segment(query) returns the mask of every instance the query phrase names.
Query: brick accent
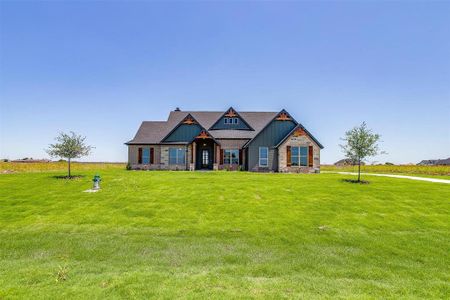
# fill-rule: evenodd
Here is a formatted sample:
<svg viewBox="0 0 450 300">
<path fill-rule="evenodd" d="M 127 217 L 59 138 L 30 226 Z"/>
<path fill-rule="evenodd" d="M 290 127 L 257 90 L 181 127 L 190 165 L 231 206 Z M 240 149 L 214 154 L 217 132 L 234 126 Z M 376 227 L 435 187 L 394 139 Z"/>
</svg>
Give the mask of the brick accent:
<svg viewBox="0 0 450 300">
<path fill-rule="evenodd" d="M 156 170 L 160 169 L 160 145 L 129 145 L 128 148 L 128 161 L 130 164 L 132 169 L 141 170 Z M 138 158 L 139 148 L 153 148 L 154 154 L 154 159 L 153 164 L 139 164 Z"/>
<path fill-rule="evenodd" d="M 128 160 L 130 164 L 132 169 L 137 170 L 185 170 L 190 168 L 191 162 L 191 152 L 192 150 L 190 146 L 182 145 L 175 145 L 171 146 L 167 145 L 128 145 Z M 179 148 L 188 149 L 188 151 L 186 154 L 187 164 L 175 165 L 169 165 L 169 147 L 175 147 Z M 154 147 L 154 164 L 138 164 L 138 148 L 144 148 L 147 147 Z"/>
</svg>

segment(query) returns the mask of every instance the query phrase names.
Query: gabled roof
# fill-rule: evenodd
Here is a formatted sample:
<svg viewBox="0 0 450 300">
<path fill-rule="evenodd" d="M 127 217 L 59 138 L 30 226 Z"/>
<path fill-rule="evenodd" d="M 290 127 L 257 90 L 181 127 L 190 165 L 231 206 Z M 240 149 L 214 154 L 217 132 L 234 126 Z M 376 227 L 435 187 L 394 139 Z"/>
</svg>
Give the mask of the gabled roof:
<svg viewBox="0 0 450 300">
<path fill-rule="evenodd" d="M 219 118 L 217 120 L 214 124 L 209 127 L 209 130 L 214 130 L 213 127 L 217 125 L 221 120 L 222 118 L 231 115 L 229 114 L 233 114 L 241 120 L 248 128 L 249 129 L 236 129 L 239 130 L 254 130 L 250 124 L 248 124 L 246 120 L 240 116 L 240 114 L 232 107 L 230 107 L 227 111 L 223 113 L 223 115 Z M 222 130 L 224 129 L 219 129 Z M 235 130 L 234 128 L 233 130 Z"/>
<path fill-rule="evenodd" d="M 291 120 L 296 124 L 297 124 L 296 120 L 289 115 L 285 109 L 282 109 L 280 112 L 274 113 L 273 117 L 266 123 L 264 127 L 263 127 L 256 133 L 254 137 L 245 144 L 244 147 L 247 147 L 253 140 L 254 139 L 268 126 L 269 126 L 272 121 L 273 121 L 281 115 L 283 115 L 283 114 L 291 118 L 289 119 Z"/>
<path fill-rule="evenodd" d="M 301 129 L 305 132 L 306 132 L 309 137 L 322 149 L 324 148 L 322 144 L 305 128 L 302 124 L 298 123 L 279 143 L 274 147 L 277 148 L 284 143 L 284 141 L 292 135 L 296 130 L 300 128 Z"/>
<path fill-rule="evenodd" d="M 206 131 L 206 128 L 210 128 L 224 115 L 224 111 L 171 111 L 167 121 L 143 121 L 134 138 L 126 143 L 127 145 L 138 144 L 159 144 L 189 115 L 198 122 L 199 125 Z M 239 116 L 254 130 L 237 130 L 233 129 L 215 130 L 207 131 L 214 139 L 241 139 L 250 141 L 253 139 L 281 113 L 287 113 L 284 109 L 280 112 L 239 112 Z M 312 135 L 308 132 L 317 144 L 322 147 Z M 297 125 L 298 123 L 288 114 Z"/>
<path fill-rule="evenodd" d="M 235 130 L 231 129 L 221 130 L 212 130 L 208 132 L 215 138 L 228 138 L 251 139 L 278 113 L 276 112 L 240 112 L 239 114 L 255 131 L 247 130 Z M 221 118 L 224 112 L 200 111 L 171 111 L 168 119 L 168 123 L 177 124 L 185 117 L 189 114 L 193 116 L 199 123 L 199 124 L 205 128 L 211 128 L 217 120 Z"/>
<path fill-rule="evenodd" d="M 191 113 L 188 113 L 185 117 L 180 120 L 177 125 L 173 127 L 173 129 L 168 132 L 161 140 L 161 142 L 165 142 L 165 138 L 166 140 L 176 129 L 187 121 L 194 122 L 193 124 L 197 124 L 200 126 L 202 134 L 203 133 L 204 133 L 212 138 L 216 143 L 220 144 L 205 128 Z M 193 141 L 195 139 L 194 137 Z"/>
</svg>

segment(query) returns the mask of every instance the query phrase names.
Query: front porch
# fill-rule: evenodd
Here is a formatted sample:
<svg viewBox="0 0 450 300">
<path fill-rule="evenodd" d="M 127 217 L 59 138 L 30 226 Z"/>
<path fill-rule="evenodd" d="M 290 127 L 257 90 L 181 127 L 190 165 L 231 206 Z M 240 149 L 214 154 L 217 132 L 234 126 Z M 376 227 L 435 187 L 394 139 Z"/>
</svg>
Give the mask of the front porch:
<svg viewBox="0 0 450 300">
<path fill-rule="evenodd" d="M 214 139 L 206 132 L 202 131 L 192 142 L 189 146 L 190 154 L 190 159 L 189 170 L 217 170 L 220 162 L 220 144 Z"/>
<path fill-rule="evenodd" d="M 231 147 L 227 143 L 223 146 L 206 132 L 202 131 L 188 146 L 189 160 L 189 170 L 193 171 L 196 170 L 220 170 L 224 169 L 229 170 L 238 170 L 245 167 L 245 155 L 243 150 L 234 145 Z"/>
<path fill-rule="evenodd" d="M 220 152 L 220 147 L 212 138 L 206 139 L 200 139 L 196 138 L 190 145 L 191 155 L 190 166 L 189 168 L 191 171 L 196 170 L 218 170 L 219 160 L 218 160 Z"/>
</svg>

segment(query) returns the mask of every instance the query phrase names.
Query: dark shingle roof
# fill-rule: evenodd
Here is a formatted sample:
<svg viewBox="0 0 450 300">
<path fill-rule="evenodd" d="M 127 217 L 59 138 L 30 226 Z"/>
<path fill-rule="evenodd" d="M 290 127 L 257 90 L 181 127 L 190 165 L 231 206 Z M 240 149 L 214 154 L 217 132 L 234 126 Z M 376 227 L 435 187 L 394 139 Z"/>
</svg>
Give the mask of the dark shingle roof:
<svg viewBox="0 0 450 300">
<path fill-rule="evenodd" d="M 190 114 L 194 119 L 198 121 L 203 128 L 208 129 L 217 122 L 217 120 L 223 116 L 223 112 L 215 111 L 171 111 L 167 121 L 144 121 L 133 139 L 125 144 L 159 144 L 184 118 Z M 239 115 L 255 130 L 210 130 L 208 131 L 214 139 L 240 139 L 245 140 L 248 142 L 254 138 L 257 135 L 277 116 L 278 112 L 239 112 Z M 318 145 L 321 149 L 323 147 L 300 123 L 295 128 L 299 127 L 303 128 Z M 283 140 L 284 141 L 286 137 L 290 135 L 289 133 Z"/>
<path fill-rule="evenodd" d="M 248 140 L 249 139 L 218 139 L 219 142 L 222 149 L 234 149 L 241 148 L 245 145 Z"/>
<path fill-rule="evenodd" d="M 239 112 L 239 114 L 255 131 L 245 130 L 209 130 L 209 133 L 216 138 L 252 138 L 267 124 L 277 115 L 277 112 Z M 207 129 L 211 127 L 223 114 L 223 112 L 199 111 L 171 111 L 167 123 L 175 123 L 174 127 L 185 118 L 190 113 L 200 124 L 202 126 Z M 172 126 L 168 124 L 170 128 Z"/>
<path fill-rule="evenodd" d="M 133 139 L 125 144 L 155 144 L 160 143 L 163 138 L 189 114 L 190 114 L 199 122 L 201 126 L 207 129 L 211 127 L 223 114 L 223 112 L 211 111 L 171 111 L 167 121 L 144 121 Z M 209 133 L 215 138 L 224 138 L 251 139 L 273 119 L 277 114 L 277 112 L 239 112 L 239 115 L 255 130 L 210 130 Z"/>
<path fill-rule="evenodd" d="M 139 128 L 135 136 L 131 141 L 127 142 L 127 144 L 156 144 L 160 142 L 167 132 L 168 122 L 164 121 L 144 121 Z"/>
<path fill-rule="evenodd" d="M 443 159 L 427 160 L 423 160 L 417 165 L 450 165 L 450 158 L 446 158 L 448 159 Z"/>
</svg>

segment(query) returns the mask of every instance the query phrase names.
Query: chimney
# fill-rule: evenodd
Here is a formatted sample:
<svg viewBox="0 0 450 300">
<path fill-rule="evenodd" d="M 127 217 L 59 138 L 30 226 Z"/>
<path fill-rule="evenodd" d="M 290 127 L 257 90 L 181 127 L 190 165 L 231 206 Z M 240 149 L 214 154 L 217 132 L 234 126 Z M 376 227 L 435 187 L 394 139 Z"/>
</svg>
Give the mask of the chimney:
<svg viewBox="0 0 450 300">
<path fill-rule="evenodd" d="M 177 112 L 181 111 L 179 107 L 176 107 L 174 111 L 178 111 Z"/>
</svg>

